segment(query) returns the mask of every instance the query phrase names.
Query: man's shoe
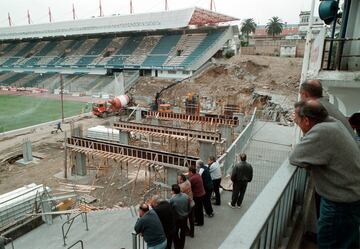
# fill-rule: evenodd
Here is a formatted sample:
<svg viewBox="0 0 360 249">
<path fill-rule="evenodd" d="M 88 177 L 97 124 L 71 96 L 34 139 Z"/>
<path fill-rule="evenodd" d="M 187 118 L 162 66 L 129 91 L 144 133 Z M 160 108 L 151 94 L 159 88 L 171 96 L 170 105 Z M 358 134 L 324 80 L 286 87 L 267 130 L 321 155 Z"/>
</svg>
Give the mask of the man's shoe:
<svg viewBox="0 0 360 249">
<path fill-rule="evenodd" d="M 239 207 L 239 205 L 235 206 L 239 209 L 241 208 L 241 204 Z"/>
<path fill-rule="evenodd" d="M 210 218 L 214 216 L 214 213 L 212 213 L 207 216 L 210 217 Z"/>
<path fill-rule="evenodd" d="M 231 208 L 235 209 L 234 208 L 236 207 L 232 205 L 230 201 L 228 204 Z"/>
</svg>

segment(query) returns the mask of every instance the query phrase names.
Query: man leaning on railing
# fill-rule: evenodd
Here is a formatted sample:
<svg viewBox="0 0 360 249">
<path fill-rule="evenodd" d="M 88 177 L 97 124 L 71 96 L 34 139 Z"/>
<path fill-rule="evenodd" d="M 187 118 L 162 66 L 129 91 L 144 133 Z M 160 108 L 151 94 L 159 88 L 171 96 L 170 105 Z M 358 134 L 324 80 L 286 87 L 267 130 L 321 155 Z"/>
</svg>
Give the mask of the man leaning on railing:
<svg viewBox="0 0 360 249">
<path fill-rule="evenodd" d="M 158 216 L 154 210 L 149 210 L 149 206 L 143 202 L 139 207 L 139 214 L 140 218 L 136 222 L 134 229 L 137 234 L 142 234 L 146 243 L 147 243 L 148 249 L 165 249 L 167 245 L 167 241 L 162 225 Z"/>
<path fill-rule="evenodd" d="M 6 237 L 0 235 L 0 249 L 5 249 L 5 245 L 11 242 L 12 240 L 10 238 L 6 238 Z"/>
<path fill-rule="evenodd" d="M 317 240 L 319 249 L 332 248 L 359 248 L 360 204 L 360 151 L 355 141 L 352 136 L 341 122 L 328 116 L 328 113 L 322 104 L 316 100 L 305 101 L 295 103 L 295 117 L 294 121 L 300 128 L 304 134 L 303 138 L 295 147 L 289 158 L 291 164 L 310 170 L 310 174 L 314 181 L 316 191 L 320 197 L 320 215 L 317 224 Z"/>
</svg>

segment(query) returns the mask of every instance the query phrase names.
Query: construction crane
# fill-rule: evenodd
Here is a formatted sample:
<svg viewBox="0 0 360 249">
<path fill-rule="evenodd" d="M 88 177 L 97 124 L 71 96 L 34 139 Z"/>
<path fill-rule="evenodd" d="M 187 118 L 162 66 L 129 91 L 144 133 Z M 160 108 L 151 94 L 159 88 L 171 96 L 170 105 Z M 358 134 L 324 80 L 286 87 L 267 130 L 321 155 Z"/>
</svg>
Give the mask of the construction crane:
<svg viewBox="0 0 360 249">
<path fill-rule="evenodd" d="M 152 111 L 167 112 L 172 112 L 171 107 L 171 105 L 169 104 L 164 103 L 161 99 L 161 97 L 164 92 L 165 91 L 189 78 L 183 78 L 185 79 L 178 80 L 175 82 L 163 88 L 158 92 L 155 94 L 155 98 L 151 108 Z"/>
</svg>

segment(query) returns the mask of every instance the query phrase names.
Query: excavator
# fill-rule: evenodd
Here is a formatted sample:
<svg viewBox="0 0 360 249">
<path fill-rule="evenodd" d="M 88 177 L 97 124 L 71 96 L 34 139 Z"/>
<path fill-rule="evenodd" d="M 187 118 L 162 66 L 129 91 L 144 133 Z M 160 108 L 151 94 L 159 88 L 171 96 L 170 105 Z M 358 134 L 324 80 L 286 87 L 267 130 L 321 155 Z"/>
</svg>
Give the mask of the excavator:
<svg viewBox="0 0 360 249">
<path fill-rule="evenodd" d="M 162 96 L 163 92 L 184 81 L 185 80 L 189 79 L 187 78 L 183 78 L 185 79 L 178 80 L 175 82 L 163 88 L 158 92 L 155 94 L 155 98 L 153 104 L 152 102 L 151 110 L 165 113 L 171 113 L 173 112 L 171 104 L 167 103 L 165 103 L 161 98 L 161 94 Z"/>
</svg>

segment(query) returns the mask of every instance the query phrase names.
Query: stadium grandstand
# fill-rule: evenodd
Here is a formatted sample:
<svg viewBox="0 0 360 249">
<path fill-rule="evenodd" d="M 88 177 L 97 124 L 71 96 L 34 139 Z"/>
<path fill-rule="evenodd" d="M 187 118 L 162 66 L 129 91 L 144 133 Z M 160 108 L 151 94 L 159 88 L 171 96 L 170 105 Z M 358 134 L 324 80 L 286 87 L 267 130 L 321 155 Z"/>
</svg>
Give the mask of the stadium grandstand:
<svg viewBox="0 0 360 249">
<path fill-rule="evenodd" d="M 180 10 L 119 16 L 102 17 L 80 20 L 3 28 L 0 29 L 0 84 L 3 88 L 7 86 L 26 87 L 41 87 L 53 91 L 59 87 L 59 81 L 56 76 L 60 74 L 64 75 L 66 87 L 72 85 L 72 89 L 91 93 L 110 83 L 114 72 L 120 72 L 125 71 L 129 78 L 134 79 L 140 75 L 147 76 L 170 78 L 185 78 L 190 76 L 205 64 L 217 53 L 226 47 L 236 50 L 234 39 L 238 34 L 238 27 L 232 23 L 236 18 L 195 7 Z"/>
</svg>

